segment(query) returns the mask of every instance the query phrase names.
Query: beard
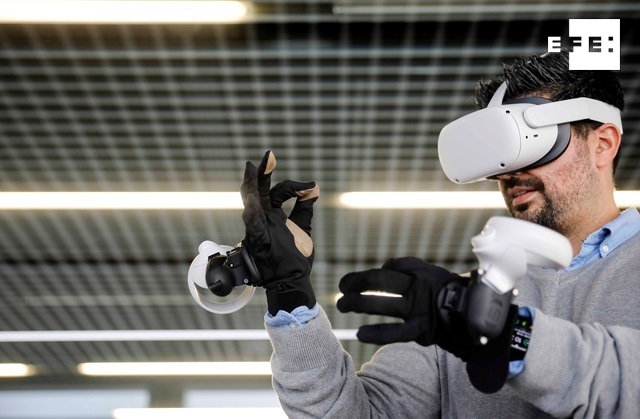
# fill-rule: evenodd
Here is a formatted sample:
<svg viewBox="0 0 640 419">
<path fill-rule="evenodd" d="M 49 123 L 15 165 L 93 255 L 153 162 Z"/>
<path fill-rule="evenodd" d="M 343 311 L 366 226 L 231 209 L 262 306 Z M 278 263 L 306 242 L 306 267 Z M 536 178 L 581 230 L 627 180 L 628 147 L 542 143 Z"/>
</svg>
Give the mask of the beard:
<svg viewBox="0 0 640 419">
<path fill-rule="evenodd" d="M 548 173 L 551 184 L 549 189 L 540 178 L 531 176 L 521 177 L 517 175 L 512 175 L 500 180 L 501 190 L 508 209 L 513 217 L 535 223 L 554 230 L 566 236 L 570 235 L 582 218 L 589 216 L 589 209 L 597 206 L 598 196 L 595 192 L 599 181 L 597 173 L 590 165 L 589 153 L 586 143 L 579 142 L 570 166 L 566 165 Z M 541 198 L 514 207 L 512 200 L 508 195 L 508 189 L 519 186 L 534 189 L 539 193 Z"/>
<path fill-rule="evenodd" d="M 563 228 L 563 223 L 560 222 L 563 213 L 549 196 L 543 194 L 543 204 L 536 210 L 528 211 L 531 204 L 527 203 L 515 207 L 510 211 L 511 215 L 517 218 L 532 222 L 537 224 L 557 231 L 562 232 Z"/>
<path fill-rule="evenodd" d="M 539 178 L 527 178 L 511 177 L 503 181 L 502 193 L 509 212 L 515 218 L 532 222 L 564 234 L 566 233 L 567 228 L 565 221 L 568 209 L 563 200 L 552 198 L 546 191 L 544 183 Z M 536 208 L 533 204 L 540 201 L 530 202 L 514 206 L 506 191 L 517 186 L 533 188 L 542 196 L 542 202 Z"/>
</svg>

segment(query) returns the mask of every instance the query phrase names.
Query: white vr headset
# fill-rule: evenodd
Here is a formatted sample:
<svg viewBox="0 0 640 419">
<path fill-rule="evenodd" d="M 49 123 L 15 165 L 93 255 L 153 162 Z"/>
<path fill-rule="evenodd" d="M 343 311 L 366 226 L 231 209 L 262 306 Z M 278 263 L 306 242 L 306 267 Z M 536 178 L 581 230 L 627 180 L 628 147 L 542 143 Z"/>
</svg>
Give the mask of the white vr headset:
<svg viewBox="0 0 640 419">
<path fill-rule="evenodd" d="M 450 123 L 441 130 L 438 141 L 439 160 L 446 175 L 451 181 L 461 184 L 475 182 L 503 174 L 526 170 L 549 163 L 564 153 L 570 141 L 570 122 L 587 119 L 605 123 L 612 123 L 623 133 L 620 111 L 618 108 L 597 100 L 584 97 L 554 102 L 543 98 L 529 97 L 511 100 L 503 104 L 503 99 L 508 85 L 504 82 L 496 91 L 486 108 L 473 112 Z"/>
</svg>

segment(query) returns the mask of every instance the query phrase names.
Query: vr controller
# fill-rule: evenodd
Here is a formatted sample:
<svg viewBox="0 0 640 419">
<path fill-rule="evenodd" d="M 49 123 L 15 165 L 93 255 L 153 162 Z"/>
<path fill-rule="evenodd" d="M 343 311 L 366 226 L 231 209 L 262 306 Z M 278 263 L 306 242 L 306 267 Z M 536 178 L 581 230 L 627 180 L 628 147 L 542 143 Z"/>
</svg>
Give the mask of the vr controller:
<svg viewBox="0 0 640 419">
<path fill-rule="evenodd" d="M 211 241 L 203 241 L 198 248 L 199 253 L 192 262 L 188 272 L 188 285 L 193 298 L 201 307 L 208 311 L 219 314 L 227 314 L 232 313 L 242 308 L 249 303 L 255 291 L 255 287 L 262 285 L 262 279 L 251 256 L 246 249 L 240 244 L 234 247 L 221 245 Z M 246 287 L 238 296 L 234 295 L 225 300 L 219 297 L 228 297 L 235 288 Z"/>
<path fill-rule="evenodd" d="M 529 265 L 558 269 L 566 268 L 570 263 L 573 256 L 573 251 L 569 240 L 559 233 L 547 228 L 530 222 L 507 217 L 491 217 L 480 234 L 471 239 L 473 250 L 479 262 L 479 268 L 473 271 L 468 285 L 464 286 L 450 284 L 439 295 L 439 305 L 441 317 L 447 321 L 452 321 L 456 316 L 465 319 L 470 333 L 480 344 L 486 344 L 490 339 L 499 335 L 504 326 L 511 302 L 517 294 L 515 286 L 526 274 Z"/>
<path fill-rule="evenodd" d="M 205 278 L 207 286 L 212 293 L 220 297 L 224 297 L 230 294 L 234 287 L 243 285 L 262 286 L 262 279 L 253 259 L 246 249 L 241 246 L 237 246 L 223 255 L 219 252 L 209 256 L 205 272 Z"/>
</svg>

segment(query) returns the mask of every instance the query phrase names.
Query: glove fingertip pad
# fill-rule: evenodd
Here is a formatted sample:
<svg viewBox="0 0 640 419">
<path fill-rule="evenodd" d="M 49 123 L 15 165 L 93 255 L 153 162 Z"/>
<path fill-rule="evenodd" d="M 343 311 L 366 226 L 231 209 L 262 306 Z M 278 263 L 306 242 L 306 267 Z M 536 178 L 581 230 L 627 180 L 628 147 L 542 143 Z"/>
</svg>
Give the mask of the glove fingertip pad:
<svg viewBox="0 0 640 419">
<path fill-rule="evenodd" d="M 270 149 L 265 155 L 261 164 L 261 168 L 264 168 L 262 174 L 265 175 L 269 175 L 275 170 L 277 162 L 275 155 Z"/>
<path fill-rule="evenodd" d="M 310 236 L 306 233 L 297 225 L 288 218 L 285 223 L 287 227 L 292 234 L 294 239 L 295 246 L 300 252 L 303 256 L 308 257 L 313 253 L 313 242 Z"/>
<path fill-rule="evenodd" d="M 299 201 L 304 202 L 302 201 L 307 201 L 316 198 L 318 198 L 320 193 L 319 188 L 319 187 L 316 183 L 312 188 L 299 191 L 296 192 L 299 197 Z"/>
</svg>

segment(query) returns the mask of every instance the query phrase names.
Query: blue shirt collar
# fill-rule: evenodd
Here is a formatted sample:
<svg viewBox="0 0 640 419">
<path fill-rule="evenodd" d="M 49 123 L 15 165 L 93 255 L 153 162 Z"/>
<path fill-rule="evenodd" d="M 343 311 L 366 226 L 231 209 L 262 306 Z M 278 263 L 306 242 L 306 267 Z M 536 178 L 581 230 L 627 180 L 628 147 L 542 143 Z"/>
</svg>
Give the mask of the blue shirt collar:
<svg viewBox="0 0 640 419">
<path fill-rule="evenodd" d="M 604 258 L 627 240 L 640 231 L 640 213 L 634 208 L 629 208 L 623 212 L 615 219 L 590 235 L 584 241 L 580 252 L 572 261 L 566 271 L 579 268 L 600 258 Z"/>
</svg>

